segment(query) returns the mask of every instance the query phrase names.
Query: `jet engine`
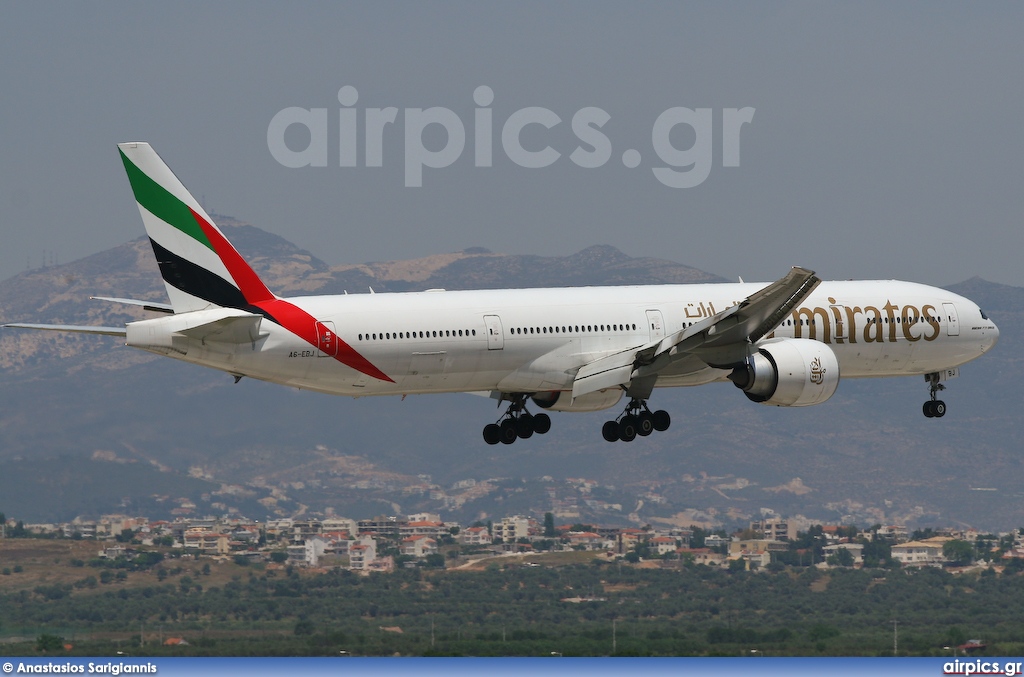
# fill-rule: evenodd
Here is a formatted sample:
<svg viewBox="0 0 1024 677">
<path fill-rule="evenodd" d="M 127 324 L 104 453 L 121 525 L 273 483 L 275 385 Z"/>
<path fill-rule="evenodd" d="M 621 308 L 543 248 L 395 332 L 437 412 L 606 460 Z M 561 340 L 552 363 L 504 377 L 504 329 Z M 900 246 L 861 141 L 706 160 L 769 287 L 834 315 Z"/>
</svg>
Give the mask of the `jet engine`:
<svg viewBox="0 0 1024 677">
<path fill-rule="evenodd" d="M 541 408 L 555 411 L 578 412 L 586 412 L 597 411 L 609 408 L 617 404 L 622 397 L 623 391 L 619 388 L 610 388 L 582 395 L 573 401 L 571 395 L 571 391 L 551 391 L 533 394 L 530 398 Z"/>
<path fill-rule="evenodd" d="M 808 406 L 822 403 L 830 398 L 838 386 L 840 375 L 838 360 L 829 345 L 809 339 L 776 339 L 759 344 L 757 351 L 743 364 L 736 366 L 728 377 L 738 388 L 742 389 L 751 401 L 774 406 Z"/>
</svg>

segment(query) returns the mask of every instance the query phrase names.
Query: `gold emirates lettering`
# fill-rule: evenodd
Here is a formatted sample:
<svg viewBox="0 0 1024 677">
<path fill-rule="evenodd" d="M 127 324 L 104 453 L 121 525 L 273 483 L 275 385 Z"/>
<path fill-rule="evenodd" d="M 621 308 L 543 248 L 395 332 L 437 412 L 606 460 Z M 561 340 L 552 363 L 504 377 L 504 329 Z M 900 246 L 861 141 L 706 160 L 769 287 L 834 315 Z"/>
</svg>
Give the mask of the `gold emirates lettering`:
<svg viewBox="0 0 1024 677">
<path fill-rule="evenodd" d="M 803 338 L 806 329 L 807 338 L 821 341 L 827 344 L 856 343 L 860 340 L 865 343 L 897 342 L 898 338 L 912 342 L 921 340 L 934 341 L 941 333 L 935 307 L 929 304 L 923 305 L 920 309 L 912 305 L 899 306 L 888 300 L 879 308 L 875 306 L 844 306 L 829 296 L 829 308 L 816 307 L 812 308 L 802 307 L 794 310 L 791 316 L 794 338 Z M 923 327 L 921 331 L 914 331 L 917 326 Z M 774 331 L 769 337 L 774 337 Z"/>
</svg>

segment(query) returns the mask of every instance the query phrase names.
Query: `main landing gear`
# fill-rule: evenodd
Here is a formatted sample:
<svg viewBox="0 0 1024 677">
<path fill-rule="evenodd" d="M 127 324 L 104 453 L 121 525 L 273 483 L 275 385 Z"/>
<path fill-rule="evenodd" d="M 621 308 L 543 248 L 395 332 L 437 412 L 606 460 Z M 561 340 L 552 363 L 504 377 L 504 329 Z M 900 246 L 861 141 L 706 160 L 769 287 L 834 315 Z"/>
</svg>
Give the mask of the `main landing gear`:
<svg viewBox="0 0 1024 677">
<path fill-rule="evenodd" d="M 621 441 L 630 442 L 634 440 L 637 435 L 645 437 L 656 431 L 663 432 L 669 428 L 671 421 L 670 415 L 666 411 L 662 410 L 651 412 L 645 400 L 633 398 L 622 413 L 617 419 L 606 422 L 602 428 L 602 434 L 605 440 L 609 442 Z"/>
<path fill-rule="evenodd" d="M 926 374 L 926 379 L 929 383 L 930 399 L 923 404 L 923 412 L 926 417 L 931 418 L 940 418 L 944 416 L 946 412 L 946 404 L 941 400 L 937 400 L 937 393 L 945 389 L 945 386 L 939 383 L 939 373 Z"/>
<path fill-rule="evenodd" d="M 526 409 L 526 395 L 515 395 L 505 413 L 498 422 L 486 425 L 483 430 L 483 436 L 486 443 L 493 446 L 499 443 L 508 445 L 514 443 L 517 438 L 528 438 L 535 434 L 545 434 L 551 429 L 551 419 L 546 413 L 530 414 Z"/>
</svg>

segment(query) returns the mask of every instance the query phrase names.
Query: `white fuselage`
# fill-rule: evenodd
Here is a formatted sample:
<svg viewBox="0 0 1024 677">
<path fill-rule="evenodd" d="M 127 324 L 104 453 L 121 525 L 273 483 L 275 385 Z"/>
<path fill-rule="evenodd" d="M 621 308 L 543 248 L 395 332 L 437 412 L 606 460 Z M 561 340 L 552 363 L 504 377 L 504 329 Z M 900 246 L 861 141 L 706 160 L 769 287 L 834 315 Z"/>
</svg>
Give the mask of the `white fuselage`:
<svg viewBox="0 0 1024 677">
<path fill-rule="evenodd" d="M 642 345 L 727 309 L 766 285 L 753 283 L 425 292 L 298 297 L 287 300 L 308 313 L 392 380 L 388 382 L 353 369 L 273 322 L 262 322 L 263 337 L 250 344 L 190 341 L 186 354 L 174 353 L 177 358 L 241 375 L 320 392 L 355 396 L 476 391 L 527 393 L 570 390 L 578 368 L 596 359 Z M 959 366 L 987 351 L 998 339 L 998 329 L 972 301 L 943 289 L 900 281 L 824 281 L 769 337 L 813 338 L 828 344 L 838 358 L 843 379 L 933 373 Z M 698 385 L 723 378 L 729 371 L 710 367 L 694 358 L 686 358 L 659 373 L 657 387 Z"/>
</svg>

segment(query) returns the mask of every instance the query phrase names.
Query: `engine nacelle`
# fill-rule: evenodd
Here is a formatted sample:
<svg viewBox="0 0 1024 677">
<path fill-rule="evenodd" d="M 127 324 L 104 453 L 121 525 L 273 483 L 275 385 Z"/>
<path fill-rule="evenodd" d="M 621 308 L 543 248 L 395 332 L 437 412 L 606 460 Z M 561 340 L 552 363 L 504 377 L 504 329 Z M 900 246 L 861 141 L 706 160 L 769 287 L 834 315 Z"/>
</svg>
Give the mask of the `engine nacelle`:
<svg viewBox="0 0 1024 677">
<path fill-rule="evenodd" d="M 752 355 L 745 364 L 736 367 L 728 377 L 738 387 L 742 389 L 751 401 L 774 406 L 808 406 L 822 403 L 829 399 L 837 389 L 840 377 L 839 364 L 834 352 L 826 344 L 808 339 L 777 339 L 760 344 L 758 352 Z"/>
<path fill-rule="evenodd" d="M 531 398 L 540 408 L 556 411 L 577 412 L 586 412 L 597 411 L 609 408 L 617 404 L 623 396 L 622 388 L 610 388 L 582 395 L 573 401 L 571 397 L 571 391 L 552 391 L 534 394 Z"/>
</svg>

